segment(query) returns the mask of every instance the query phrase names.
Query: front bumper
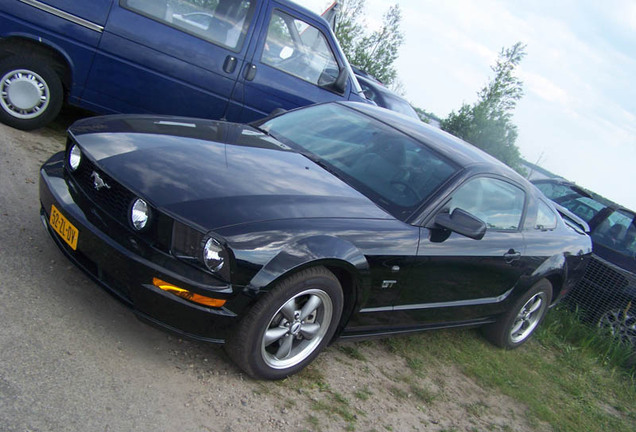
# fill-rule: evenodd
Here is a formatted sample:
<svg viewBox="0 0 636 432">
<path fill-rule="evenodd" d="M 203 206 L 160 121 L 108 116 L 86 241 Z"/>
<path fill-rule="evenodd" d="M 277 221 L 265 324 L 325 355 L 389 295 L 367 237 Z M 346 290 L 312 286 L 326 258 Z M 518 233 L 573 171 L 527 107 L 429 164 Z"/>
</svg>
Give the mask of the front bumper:
<svg viewBox="0 0 636 432">
<path fill-rule="evenodd" d="M 133 309 L 139 317 L 167 330 L 192 338 L 215 343 L 223 343 L 228 333 L 239 317 L 235 311 L 244 307 L 247 299 L 231 285 L 226 284 L 207 273 L 177 259 L 169 254 L 152 247 L 103 213 L 88 200 L 78 204 L 77 193 L 68 185 L 63 168 L 64 153 L 58 153 L 43 165 L 40 172 L 41 219 L 55 243 L 71 261 L 117 298 Z M 223 308 L 210 308 L 196 304 L 159 289 L 152 284 L 154 277 L 199 294 L 228 300 Z M 80 231 L 76 251 L 67 245 L 51 226 L 49 221 L 52 204 Z"/>
</svg>

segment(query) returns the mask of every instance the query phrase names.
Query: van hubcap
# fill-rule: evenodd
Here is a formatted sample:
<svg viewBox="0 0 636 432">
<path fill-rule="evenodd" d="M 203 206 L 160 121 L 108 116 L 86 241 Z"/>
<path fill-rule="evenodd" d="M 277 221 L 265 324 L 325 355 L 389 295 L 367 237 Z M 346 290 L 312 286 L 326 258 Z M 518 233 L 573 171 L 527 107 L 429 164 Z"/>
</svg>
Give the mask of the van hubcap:
<svg viewBox="0 0 636 432">
<path fill-rule="evenodd" d="M 10 71 L 3 76 L 0 82 L 0 104 L 5 111 L 16 118 L 25 119 L 35 118 L 44 112 L 49 103 L 49 89 L 45 80 L 39 75 L 31 71 L 24 69 Z"/>
</svg>

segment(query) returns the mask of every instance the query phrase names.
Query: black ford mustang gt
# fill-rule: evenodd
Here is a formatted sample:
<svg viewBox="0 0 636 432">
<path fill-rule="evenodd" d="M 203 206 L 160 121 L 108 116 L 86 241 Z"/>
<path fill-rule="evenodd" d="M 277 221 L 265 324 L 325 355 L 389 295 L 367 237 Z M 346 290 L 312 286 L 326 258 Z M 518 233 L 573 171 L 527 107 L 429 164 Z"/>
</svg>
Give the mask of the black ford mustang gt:
<svg viewBox="0 0 636 432">
<path fill-rule="evenodd" d="M 42 220 L 59 248 L 76 264 L 145 319 L 164 328 L 202 340 L 226 344 L 227 353 L 251 376 L 275 380 L 302 370 L 334 337 L 351 338 L 402 333 L 441 327 L 484 325 L 485 335 L 497 345 L 511 349 L 526 341 L 544 316 L 548 306 L 563 296 L 582 273 L 592 246 L 585 232 L 567 224 L 537 189 L 507 167 L 472 146 L 438 130 L 377 107 L 347 103 L 331 103 L 299 109 L 249 125 L 194 119 L 148 116 L 110 116 L 79 121 L 69 129 L 66 151 L 54 155 L 41 169 L 40 193 Z"/>
</svg>

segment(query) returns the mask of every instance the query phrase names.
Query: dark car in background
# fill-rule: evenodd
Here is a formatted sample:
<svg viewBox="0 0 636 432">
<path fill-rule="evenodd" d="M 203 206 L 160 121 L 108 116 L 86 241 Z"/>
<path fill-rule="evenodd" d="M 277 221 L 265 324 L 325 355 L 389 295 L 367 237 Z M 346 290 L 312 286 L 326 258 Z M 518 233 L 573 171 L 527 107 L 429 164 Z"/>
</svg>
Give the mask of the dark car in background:
<svg viewBox="0 0 636 432">
<path fill-rule="evenodd" d="M 420 118 L 412 106 L 402 97 L 387 88 L 380 82 L 369 75 L 364 73 L 358 69 L 354 67 L 355 76 L 367 99 L 372 101 L 377 105 L 390 110 L 395 111 L 413 118 L 419 120 Z"/>
<path fill-rule="evenodd" d="M 570 301 L 581 307 L 586 314 L 585 318 L 599 326 L 608 328 L 614 336 L 636 348 L 636 213 L 566 180 L 547 179 L 534 181 L 534 184 L 550 199 L 569 210 L 587 222 L 590 228 L 590 234 L 593 244 L 593 254 L 584 277 L 570 295 Z"/>
<path fill-rule="evenodd" d="M 566 224 L 549 201 L 535 187 L 506 166 L 471 145 L 423 123 L 369 104 L 331 103 L 299 109 L 249 125 L 185 118 L 123 115 L 81 120 L 69 129 L 66 150 L 53 156 L 40 170 L 41 218 L 58 247 L 76 264 L 145 319 L 164 328 L 205 341 L 225 344 L 230 357 L 252 377 L 279 379 L 301 370 L 335 337 L 350 338 L 407 333 L 426 329 L 482 325 L 486 336 L 499 347 L 514 348 L 527 341 L 551 305 L 568 293 L 582 273 L 592 247 L 588 235 Z"/>
</svg>

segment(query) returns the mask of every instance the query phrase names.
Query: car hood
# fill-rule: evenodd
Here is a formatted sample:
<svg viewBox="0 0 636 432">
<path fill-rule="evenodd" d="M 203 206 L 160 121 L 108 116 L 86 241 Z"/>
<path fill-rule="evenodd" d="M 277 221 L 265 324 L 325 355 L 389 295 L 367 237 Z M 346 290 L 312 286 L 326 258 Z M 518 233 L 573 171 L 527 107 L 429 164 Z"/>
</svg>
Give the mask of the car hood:
<svg viewBox="0 0 636 432">
<path fill-rule="evenodd" d="M 69 132 L 97 166 L 116 180 L 163 211 L 207 229 L 266 220 L 297 218 L 391 218 L 366 197 L 325 169 L 274 139 L 249 126 L 216 121 L 142 116 L 106 116 L 77 122 Z"/>
</svg>

